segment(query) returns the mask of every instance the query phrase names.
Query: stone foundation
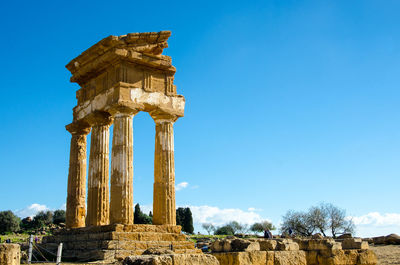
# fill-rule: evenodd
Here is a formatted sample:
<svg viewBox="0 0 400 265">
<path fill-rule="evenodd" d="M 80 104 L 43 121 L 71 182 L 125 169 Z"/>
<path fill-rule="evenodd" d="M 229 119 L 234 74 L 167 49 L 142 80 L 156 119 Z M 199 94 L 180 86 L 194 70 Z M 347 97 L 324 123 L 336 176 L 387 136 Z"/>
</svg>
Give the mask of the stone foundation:
<svg viewBox="0 0 400 265">
<path fill-rule="evenodd" d="M 124 260 L 123 265 L 189 265 L 187 264 L 194 265 L 218 265 L 220 264 L 216 258 L 212 255 L 200 254 L 171 254 L 167 255 L 148 255 L 136 256 L 128 257 Z"/>
<path fill-rule="evenodd" d="M 8 244 L 0 244 L 0 265 L 20 265 L 20 245 L 16 244 L 10 244 L 6 243 Z"/>
<path fill-rule="evenodd" d="M 108 261 L 121 260 L 128 256 L 135 255 L 140 255 L 146 250 L 150 248 L 165 249 L 171 250 L 175 253 L 180 254 L 184 253 L 189 254 L 201 253 L 201 251 L 195 248 L 193 242 L 188 241 L 186 236 L 180 233 L 181 226 L 159 225 L 113 225 L 67 229 L 57 231 L 53 236 L 44 237 L 42 246 L 55 254 L 59 243 L 63 243 L 63 255 L 62 260 L 73 261 L 91 261 L 104 260 Z"/>
<path fill-rule="evenodd" d="M 368 243 L 357 238 L 351 238 L 340 241 L 336 241 L 332 239 L 272 239 L 251 239 L 247 240 L 241 239 L 230 239 L 218 240 L 213 243 L 211 247 L 214 256 L 217 258 L 221 265 L 243 265 L 247 264 L 258 265 L 377 265 L 377 258 L 374 252 L 368 249 Z"/>
</svg>

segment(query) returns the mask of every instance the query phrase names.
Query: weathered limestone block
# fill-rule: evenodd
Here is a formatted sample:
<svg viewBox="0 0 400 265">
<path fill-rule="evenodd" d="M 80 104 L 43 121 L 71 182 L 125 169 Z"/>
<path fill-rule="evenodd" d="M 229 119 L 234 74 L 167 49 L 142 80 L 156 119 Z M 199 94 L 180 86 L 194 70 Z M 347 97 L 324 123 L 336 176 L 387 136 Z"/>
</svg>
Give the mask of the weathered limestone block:
<svg viewBox="0 0 400 265">
<path fill-rule="evenodd" d="M 231 244 L 232 251 L 259 251 L 260 249 L 260 245 L 258 241 L 254 242 L 248 241 L 250 240 L 239 239 L 235 239 L 231 242 L 230 246 Z"/>
<path fill-rule="evenodd" d="M 275 250 L 277 246 L 277 241 L 275 240 L 268 239 L 266 240 L 261 240 L 259 241 L 260 249 L 260 250 L 265 251 Z"/>
<path fill-rule="evenodd" d="M 265 265 L 267 260 L 267 252 L 265 251 L 252 251 L 248 252 L 228 252 L 212 253 L 212 255 L 216 257 L 221 265 Z"/>
<path fill-rule="evenodd" d="M 357 250 L 353 249 L 349 250 L 341 250 L 337 249 L 330 252 L 326 250 L 324 251 L 320 251 L 317 257 L 318 261 L 317 265 L 318 264 L 339 265 L 377 265 L 377 258 L 374 252 L 370 250 Z"/>
<path fill-rule="evenodd" d="M 123 265 L 188 265 L 186 264 L 195 265 L 219 265 L 218 261 L 215 257 L 211 255 L 201 254 L 173 254 L 169 255 L 148 255 L 134 256 L 126 257 L 123 262 Z"/>
<path fill-rule="evenodd" d="M 138 256 L 130 256 L 125 258 L 123 262 L 124 265 L 173 265 L 173 261 L 171 257 L 172 256 L 162 255 L 142 255 Z"/>
<path fill-rule="evenodd" d="M 308 248 L 309 239 L 293 239 L 299 246 L 299 250 L 307 250 Z"/>
<path fill-rule="evenodd" d="M 134 220 L 133 197 L 133 128 L 132 113 L 128 112 L 126 113 L 118 113 L 114 114 L 114 120 L 111 167 L 111 185 L 110 208 L 110 224 L 133 224 Z"/>
<path fill-rule="evenodd" d="M 232 248 L 231 244 L 232 240 L 227 239 L 221 240 L 222 239 L 218 239 L 213 242 L 212 242 L 210 247 L 213 252 L 228 252 L 232 251 Z"/>
<path fill-rule="evenodd" d="M 150 232 L 113 232 L 109 235 L 107 235 L 107 239 L 118 240 L 128 240 L 147 241 L 177 241 L 186 240 L 186 236 L 181 234 L 164 233 Z"/>
<path fill-rule="evenodd" d="M 337 242 L 334 241 L 336 240 L 330 239 L 317 240 L 311 239 L 313 240 L 308 240 L 307 250 L 337 250 L 335 249 L 341 250 L 342 248 L 341 243 Z"/>
<path fill-rule="evenodd" d="M 116 232 L 159 232 L 174 233 L 178 233 L 178 235 L 181 231 L 181 226 L 173 225 L 139 225 L 135 224 L 133 225 L 117 225 Z"/>
<path fill-rule="evenodd" d="M 158 109 L 176 116 L 181 117 L 184 115 L 185 99 L 182 95 L 168 96 L 160 92 L 146 92 L 143 88 L 127 83 L 119 82 L 107 90 L 103 91 L 89 100 L 78 105 L 74 110 L 74 120 L 84 120 L 94 111 L 107 111 L 110 107 L 108 103 L 111 102 L 118 102 L 119 106 L 135 109 L 148 112 L 154 109 Z"/>
<path fill-rule="evenodd" d="M 376 254 L 371 250 L 359 250 L 358 253 L 357 265 L 375 265 L 379 262 L 378 261 Z"/>
<path fill-rule="evenodd" d="M 211 243 L 210 248 L 213 252 L 223 252 L 223 241 L 219 239 L 215 240 L 215 241 Z"/>
<path fill-rule="evenodd" d="M 70 154 L 67 195 L 66 212 L 66 225 L 68 228 L 85 227 L 86 207 L 86 163 L 87 165 L 86 156 L 86 136 L 90 131 L 90 127 L 75 123 L 66 126 L 67 130 L 72 134 L 70 150 Z"/>
<path fill-rule="evenodd" d="M 223 240 L 222 242 L 223 246 L 222 247 L 222 251 L 227 252 L 233 251 L 232 250 L 232 240 Z"/>
<path fill-rule="evenodd" d="M 218 265 L 220 264 L 217 259 L 217 258 L 211 255 L 207 254 L 173 254 L 175 255 L 171 255 L 173 262 L 174 265 L 188 265 L 186 264 L 195 265 Z"/>
<path fill-rule="evenodd" d="M 107 111 L 114 106 L 131 108 L 148 112 L 158 109 L 165 112 L 182 117 L 184 113 L 185 100 L 183 96 L 178 95 L 174 83 L 175 68 L 170 57 L 161 54 L 163 49 L 167 46 L 167 40 L 172 33 L 168 31 L 160 32 L 134 33 L 120 36 L 109 36 L 92 46 L 70 62 L 66 67 L 72 73 L 71 82 L 77 82 L 81 87 L 76 93 L 78 103 L 74 110 L 74 121 L 83 120 L 96 111 Z"/>
<path fill-rule="evenodd" d="M 274 265 L 275 263 L 275 251 L 266 251 L 266 265 Z"/>
<path fill-rule="evenodd" d="M 318 251 L 305 251 L 306 255 L 307 265 L 318 265 Z"/>
<path fill-rule="evenodd" d="M 153 212 L 153 224 L 160 225 L 168 224 L 169 225 L 175 225 L 176 223 L 175 188 L 175 176 L 174 153 L 174 143 L 173 124 L 177 117 L 169 115 L 157 113 L 150 113 L 156 124 L 155 147 L 154 172 Z"/>
<path fill-rule="evenodd" d="M 20 263 L 20 245 L 18 244 L 10 244 L 6 243 L 8 244 L 0 244 L 0 265 L 19 265 Z"/>
<path fill-rule="evenodd" d="M 161 255 L 170 254 L 174 254 L 174 252 L 173 251 L 169 249 L 155 248 L 152 247 L 147 249 L 143 252 L 142 256 L 143 255 Z"/>
<path fill-rule="evenodd" d="M 330 250 L 332 251 L 326 250 L 320 251 L 317 257 L 318 263 L 318 264 L 337 265 L 353 265 L 357 264 L 358 254 L 357 250 L 343 250 L 338 249 L 334 250 Z"/>
<path fill-rule="evenodd" d="M 306 255 L 304 251 L 296 250 L 298 251 L 276 251 L 274 254 L 274 265 L 307 265 Z"/>
<path fill-rule="evenodd" d="M 293 240 L 287 239 L 279 239 L 281 240 L 277 240 L 277 244 L 276 249 L 282 251 L 295 251 L 299 250 L 299 245 L 295 242 Z"/>
<path fill-rule="evenodd" d="M 91 144 L 89 162 L 88 194 L 88 208 L 86 222 L 86 226 L 94 226 L 109 225 L 109 146 L 109 126 L 112 121 L 111 116 L 101 113 L 92 116 L 92 125 Z"/>
<path fill-rule="evenodd" d="M 369 247 L 368 242 L 366 241 L 364 241 L 360 238 L 347 238 L 342 241 L 342 249 L 368 249 Z"/>
</svg>

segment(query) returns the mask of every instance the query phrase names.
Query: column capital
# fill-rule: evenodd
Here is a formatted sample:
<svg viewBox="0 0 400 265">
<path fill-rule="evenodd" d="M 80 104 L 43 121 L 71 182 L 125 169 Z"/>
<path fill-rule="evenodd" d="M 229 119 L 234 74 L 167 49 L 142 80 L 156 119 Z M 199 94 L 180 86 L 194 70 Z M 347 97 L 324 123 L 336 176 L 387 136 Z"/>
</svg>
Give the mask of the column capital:
<svg viewBox="0 0 400 265">
<path fill-rule="evenodd" d="M 88 123 L 84 122 L 74 122 L 65 126 L 66 130 L 70 132 L 73 135 L 86 135 L 90 133 L 91 127 Z"/>
<path fill-rule="evenodd" d="M 175 115 L 160 111 L 161 110 L 156 110 L 149 112 L 149 113 L 155 122 L 156 124 L 168 122 L 170 123 L 174 123 L 179 117 L 176 115 Z"/>
<path fill-rule="evenodd" d="M 110 113 L 101 111 L 95 111 L 87 116 L 84 120 L 92 126 L 96 126 L 101 125 L 103 126 L 110 125 L 113 123 L 113 119 Z"/>
<path fill-rule="evenodd" d="M 107 111 L 114 117 L 129 116 L 133 116 L 137 114 L 140 110 L 126 107 L 122 106 L 114 106 L 116 107 L 112 107 Z"/>
</svg>

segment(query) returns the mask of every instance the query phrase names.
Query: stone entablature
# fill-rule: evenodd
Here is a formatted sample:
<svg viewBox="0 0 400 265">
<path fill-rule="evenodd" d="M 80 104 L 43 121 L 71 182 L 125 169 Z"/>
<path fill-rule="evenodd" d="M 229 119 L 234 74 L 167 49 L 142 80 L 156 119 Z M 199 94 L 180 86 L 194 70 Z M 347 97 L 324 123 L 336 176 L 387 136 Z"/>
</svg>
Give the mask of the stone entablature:
<svg viewBox="0 0 400 265">
<path fill-rule="evenodd" d="M 133 117 L 140 111 L 148 112 L 154 120 L 156 133 L 155 146 L 155 173 L 153 205 L 153 225 L 175 225 L 175 182 L 173 125 L 176 120 L 184 115 L 185 101 L 183 96 L 177 95 L 176 87 L 173 82 L 176 69 L 171 63 L 171 58 L 161 54 L 171 33 L 167 31 L 160 32 L 134 33 L 121 36 L 110 36 L 102 40 L 71 61 L 66 67 L 72 73 L 71 82 L 77 82 L 81 87 L 76 94 L 78 102 L 73 111 L 73 122 L 65 127 L 72 135 L 71 146 L 66 217 L 66 224 L 68 228 L 114 224 L 133 225 Z M 89 159 L 88 193 L 86 206 L 86 136 L 91 130 L 91 147 Z M 110 152 L 109 128 L 114 125 L 111 156 L 111 175 L 109 175 Z"/>
<path fill-rule="evenodd" d="M 171 33 L 167 31 L 145 33 L 133 33 L 121 36 L 110 36 L 102 40 L 71 61 L 66 67 L 72 73 L 71 82 L 77 82 L 81 87 L 76 93 L 78 103 L 74 110 L 74 121 L 82 121 L 90 114 L 96 111 L 104 111 L 108 112 L 110 108 L 121 107 L 148 112 L 158 109 L 179 117 L 183 116 L 185 101 L 183 96 L 177 95 L 176 87 L 173 83 L 176 69 L 172 66 L 170 57 L 161 54 L 164 48 L 168 47 L 167 40 Z"/>
</svg>

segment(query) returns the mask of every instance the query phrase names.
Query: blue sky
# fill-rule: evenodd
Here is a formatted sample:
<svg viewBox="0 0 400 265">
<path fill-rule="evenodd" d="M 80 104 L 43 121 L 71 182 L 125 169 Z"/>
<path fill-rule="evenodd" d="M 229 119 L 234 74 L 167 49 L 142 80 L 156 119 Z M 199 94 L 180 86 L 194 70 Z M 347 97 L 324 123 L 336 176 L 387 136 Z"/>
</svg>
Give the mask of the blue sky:
<svg viewBox="0 0 400 265">
<path fill-rule="evenodd" d="M 135 32 L 171 30 L 172 34 L 164 54 L 171 56 L 177 69 L 175 80 L 179 93 L 186 97 L 185 117 L 175 123 L 176 183 L 183 187 L 176 193 L 177 205 L 188 205 L 195 210 L 195 222 L 211 221 L 218 224 L 234 218 L 244 223 L 267 218 L 277 224 L 288 209 L 303 210 L 320 202 L 330 202 L 346 210 L 357 222 L 359 236 L 400 233 L 400 208 L 398 191 L 400 184 L 400 143 L 399 103 L 400 66 L 400 1 L 293 1 L 265 1 L 150 1 L 9 1 L 0 7 L 0 21 L 2 28 L 0 47 L 1 64 L 2 120 L 0 159 L 1 175 L 0 210 L 10 209 L 22 213 L 41 208 L 57 209 L 65 203 L 70 137 L 64 126 L 72 121 L 72 108 L 76 105 L 75 92 L 78 86 L 69 82 L 70 74 L 64 66 L 83 51 L 104 37 Z M 134 201 L 148 208 L 152 203 L 154 139 L 154 123 L 148 114 L 141 113 L 134 118 Z"/>
</svg>

